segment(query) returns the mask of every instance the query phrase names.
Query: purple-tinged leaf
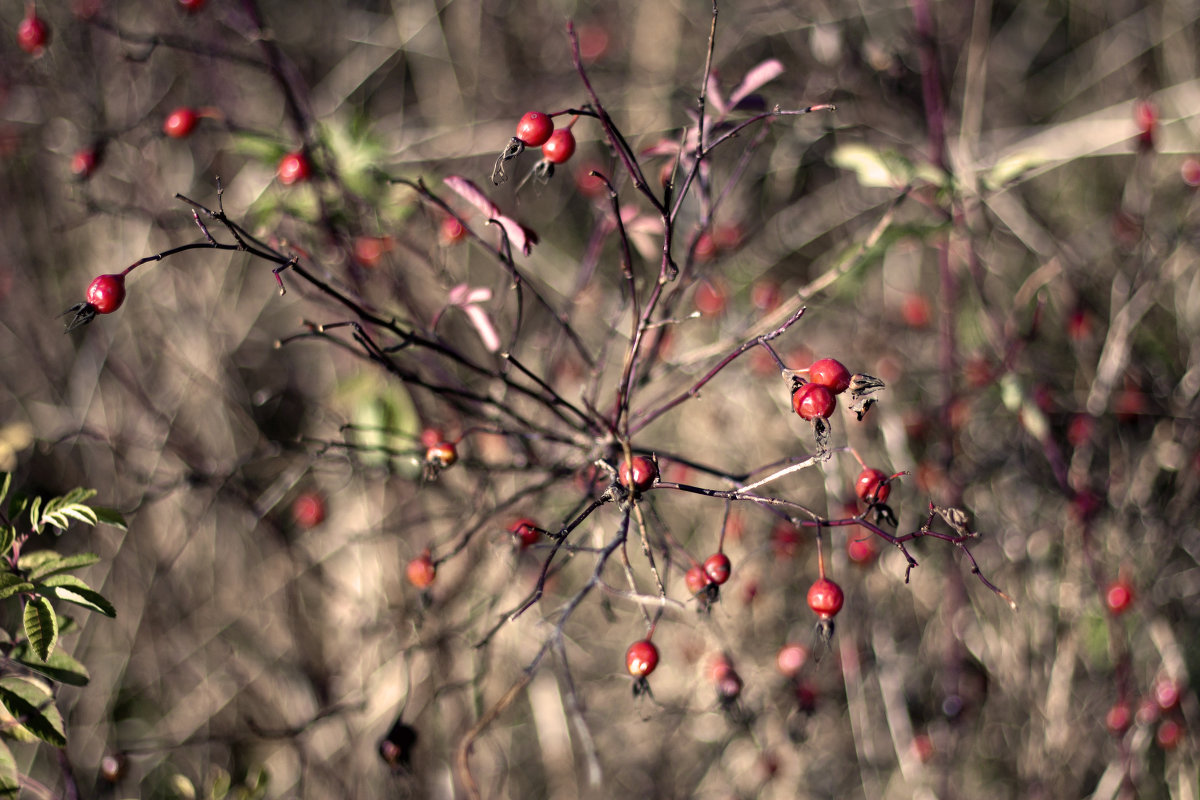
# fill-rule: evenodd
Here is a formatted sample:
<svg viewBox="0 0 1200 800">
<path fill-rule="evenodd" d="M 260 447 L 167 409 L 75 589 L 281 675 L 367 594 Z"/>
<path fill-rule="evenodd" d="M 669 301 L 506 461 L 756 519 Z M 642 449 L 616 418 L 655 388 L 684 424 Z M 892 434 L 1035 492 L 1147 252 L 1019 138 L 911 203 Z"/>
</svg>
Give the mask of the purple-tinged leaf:
<svg viewBox="0 0 1200 800">
<path fill-rule="evenodd" d="M 730 107 L 736 107 L 741 100 L 762 86 L 783 74 L 785 70 L 783 64 L 775 59 L 769 59 L 755 66 L 748 71 L 742 81 L 732 92 L 729 99 Z"/>
<path fill-rule="evenodd" d="M 461 176 L 452 175 L 444 178 L 444 183 L 483 214 L 485 218 L 493 218 L 501 216 L 500 209 L 470 180 Z"/>
</svg>

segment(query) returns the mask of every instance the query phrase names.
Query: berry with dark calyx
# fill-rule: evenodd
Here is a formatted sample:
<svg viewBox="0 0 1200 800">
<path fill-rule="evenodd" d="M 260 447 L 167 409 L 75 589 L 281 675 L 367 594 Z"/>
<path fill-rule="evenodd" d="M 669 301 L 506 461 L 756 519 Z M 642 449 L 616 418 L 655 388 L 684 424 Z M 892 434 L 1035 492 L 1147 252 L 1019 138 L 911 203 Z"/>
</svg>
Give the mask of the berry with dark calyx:
<svg viewBox="0 0 1200 800">
<path fill-rule="evenodd" d="M 38 16 L 32 4 L 27 7 L 27 13 L 19 24 L 17 32 L 17 42 L 22 50 L 36 57 L 42 54 L 50 36 L 50 30 L 45 21 Z"/>
<path fill-rule="evenodd" d="M 550 138 L 554 130 L 553 122 L 550 116 L 542 112 L 536 111 L 530 111 L 525 114 L 518 123 L 515 136 L 519 140 L 527 147 L 539 147 L 544 145 Z"/>
<path fill-rule="evenodd" d="M 839 585 L 827 578 L 822 577 L 812 584 L 807 595 L 807 602 L 810 608 L 815 613 L 823 620 L 828 620 L 837 615 L 844 603 L 844 594 Z"/>
<path fill-rule="evenodd" d="M 831 416 L 836 407 L 836 400 L 832 391 L 827 387 L 821 384 L 810 382 L 799 386 L 792 396 L 792 405 L 795 412 L 803 419 L 810 421 L 818 419 L 826 419 Z"/>
<path fill-rule="evenodd" d="M 692 595 L 699 595 L 705 591 L 710 584 L 710 580 L 703 567 L 699 565 L 694 565 L 686 571 L 684 578 L 686 586 Z"/>
<path fill-rule="evenodd" d="M 86 292 L 86 300 L 94 309 L 96 313 L 105 314 L 115 312 L 122 304 L 126 296 L 125 275 L 118 273 L 100 275 L 92 281 Z"/>
<path fill-rule="evenodd" d="M 636 492 L 641 492 L 651 488 L 658 477 L 658 468 L 654 461 L 646 456 L 634 456 L 631 462 L 622 462 L 619 472 L 619 478 L 622 485 Z"/>
<path fill-rule="evenodd" d="M 292 185 L 299 182 L 307 181 L 311 176 L 312 170 L 310 161 L 302 151 L 296 151 L 285 155 L 280 161 L 277 168 L 277 176 L 280 182 L 285 185 Z"/>
<path fill-rule="evenodd" d="M 540 538 L 540 532 L 536 524 L 532 519 L 526 518 L 520 518 L 509 526 L 508 531 L 516 537 L 520 544 L 522 550 L 537 543 Z"/>
<path fill-rule="evenodd" d="M 563 164 L 574 154 L 576 147 L 575 137 L 569 128 L 560 128 L 552 132 L 542 146 L 544 160 L 554 164 Z"/>
<path fill-rule="evenodd" d="M 457 449 L 454 444 L 450 442 L 442 441 L 428 447 L 425 456 L 425 463 L 429 466 L 440 469 L 448 468 L 454 464 L 458 459 Z"/>
<path fill-rule="evenodd" d="M 855 485 L 855 492 L 860 500 L 870 503 L 885 503 L 889 496 L 891 487 L 888 476 L 880 470 L 873 468 L 864 468 L 857 478 Z"/>
<path fill-rule="evenodd" d="M 731 574 L 731 563 L 729 558 L 723 553 L 718 552 L 708 557 L 704 563 L 704 571 L 709 580 L 714 584 L 721 585 L 727 582 Z"/>
<path fill-rule="evenodd" d="M 1114 616 L 1118 616 L 1124 613 L 1131 607 L 1134 597 L 1133 588 L 1127 580 L 1119 579 L 1113 583 L 1109 585 L 1105 593 L 1105 602 L 1110 613 Z"/>
<path fill-rule="evenodd" d="M 840 362 L 831 358 L 824 358 L 812 364 L 809 369 L 810 382 L 827 387 L 833 394 L 840 394 L 849 388 L 852 376 L 848 369 Z"/>
<path fill-rule="evenodd" d="M 293 502 L 291 509 L 293 519 L 298 526 L 305 529 L 311 529 L 321 524 L 325 519 L 326 511 L 324 498 L 316 492 L 303 492 Z"/>
<path fill-rule="evenodd" d="M 631 644 L 626 653 L 626 667 L 629 673 L 636 678 L 644 678 L 654 671 L 659 659 L 659 654 L 655 645 L 649 639 L 637 641 Z"/>
<path fill-rule="evenodd" d="M 406 568 L 406 576 L 409 582 L 415 587 L 422 590 L 428 588 L 433 582 L 436 576 L 436 567 L 433 563 L 430 552 L 428 549 L 409 562 Z"/>
<path fill-rule="evenodd" d="M 163 122 L 163 133 L 170 138 L 182 139 L 187 137 L 194 129 L 198 121 L 198 115 L 194 110 L 188 107 L 180 107 L 171 112 Z"/>
</svg>

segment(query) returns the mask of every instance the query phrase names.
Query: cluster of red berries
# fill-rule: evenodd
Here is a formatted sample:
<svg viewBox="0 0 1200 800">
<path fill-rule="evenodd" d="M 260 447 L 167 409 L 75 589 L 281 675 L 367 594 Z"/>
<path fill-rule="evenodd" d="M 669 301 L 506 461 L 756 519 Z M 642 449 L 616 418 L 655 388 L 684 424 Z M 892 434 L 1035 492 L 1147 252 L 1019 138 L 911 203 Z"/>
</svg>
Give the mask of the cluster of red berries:
<svg viewBox="0 0 1200 800">
<path fill-rule="evenodd" d="M 1105 723 L 1108 730 L 1115 737 L 1122 738 L 1135 722 L 1142 726 L 1155 726 L 1155 742 L 1163 751 L 1177 748 L 1185 733 L 1183 717 L 1180 707 L 1186 687 L 1178 681 L 1168 676 L 1162 676 L 1155 683 L 1150 693 L 1141 700 L 1135 712 L 1130 703 L 1122 697 L 1106 712 Z"/>
<path fill-rule="evenodd" d="M 845 391 L 850 387 L 852 376 L 848 369 L 840 362 L 831 358 L 823 358 L 811 365 L 808 370 L 809 381 L 801 384 L 792 393 L 792 404 L 794 411 L 803 419 L 810 421 L 829 418 L 836 408 L 836 395 Z"/>
<path fill-rule="evenodd" d="M 279 162 L 276 169 L 277 179 L 285 186 L 306 181 L 312 176 L 313 170 L 312 163 L 304 149 L 286 153 Z M 187 106 L 174 109 L 165 119 L 162 127 L 163 135 L 175 139 L 188 138 L 195 129 L 201 117 L 207 113 L 211 116 L 211 112 L 203 112 Z M 189 11 L 197 11 L 202 2 L 194 8 L 182 3 Z"/>
<path fill-rule="evenodd" d="M 552 176 L 555 166 L 567 162 L 576 151 L 576 141 L 571 129 L 577 117 L 564 127 L 555 129 L 551 115 L 539 111 L 529 111 L 518 122 L 514 136 L 497 160 L 492 179 L 497 186 L 508 178 L 503 165 L 520 155 L 527 147 L 541 147 L 543 158 L 534 170 L 536 177 L 547 179 Z"/>
</svg>

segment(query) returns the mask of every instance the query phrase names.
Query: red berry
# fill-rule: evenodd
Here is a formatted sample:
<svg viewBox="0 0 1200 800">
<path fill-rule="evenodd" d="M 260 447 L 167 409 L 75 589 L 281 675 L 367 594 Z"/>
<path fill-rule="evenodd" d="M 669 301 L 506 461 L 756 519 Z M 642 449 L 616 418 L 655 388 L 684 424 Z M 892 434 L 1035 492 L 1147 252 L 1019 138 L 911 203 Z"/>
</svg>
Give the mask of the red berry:
<svg viewBox="0 0 1200 800">
<path fill-rule="evenodd" d="M 86 301 L 95 308 L 96 313 L 105 314 L 115 312 L 121 305 L 126 296 L 125 275 L 119 274 L 104 274 L 94 279 L 86 291 Z"/>
<path fill-rule="evenodd" d="M 1200 160 L 1193 158 L 1188 158 L 1183 161 L 1180 169 L 1182 181 L 1189 187 L 1194 188 L 1200 187 Z"/>
<path fill-rule="evenodd" d="M 785 677 L 792 678 L 797 675 L 808 659 L 808 650 L 802 645 L 798 643 L 787 643 L 779 650 L 776 661 L 777 667 Z"/>
<path fill-rule="evenodd" d="M 873 468 L 864 468 L 857 479 L 855 486 L 855 492 L 859 499 L 868 502 L 885 503 L 890 494 L 891 487 L 888 476 L 880 470 Z"/>
<path fill-rule="evenodd" d="M 439 228 L 439 240 L 442 245 L 450 245 L 458 242 L 465 238 L 467 234 L 465 227 L 455 216 L 447 215 L 442 218 Z"/>
<path fill-rule="evenodd" d="M 87 179 L 92 175 L 99 163 L 99 153 L 94 147 L 86 147 L 77 151 L 72 157 L 70 168 L 72 173 L 81 180 Z"/>
<path fill-rule="evenodd" d="M 697 595 L 706 590 L 710 582 L 708 577 L 703 567 L 699 565 L 695 565 L 687 570 L 685 574 L 685 584 L 692 595 Z"/>
<path fill-rule="evenodd" d="M 560 164 L 564 163 L 574 154 L 576 147 L 576 142 L 572 132 L 566 128 L 562 128 L 553 131 L 542 146 L 544 158 L 551 163 Z"/>
<path fill-rule="evenodd" d="M 311 164 L 304 152 L 299 151 L 285 154 L 277 166 L 277 175 L 280 182 L 285 185 L 290 185 L 308 180 L 311 176 Z"/>
<path fill-rule="evenodd" d="M 817 383 L 809 382 L 800 386 L 792 395 L 792 403 L 794 411 L 803 419 L 810 421 L 820 418 L 829 418 L 836 407 L 836 399 L 828 387 Z"/>
<path fill-rule="evenodd" d="M 189 13 L 196 13 L 203 9 L 206 3 L 206 0 L 178 0 L 180 7 Z"/>
<path fill-rule="evenodd" d="M 406 568 L 406 576 L 409 582 L 417 588 L 424 589 L 431 585 L 436 576 L 436 568 L 432 561 L 430 552 L 427 550 L 419 556 L 410 561 Z"/>
<path fill-rule="evenodd" d="M 906 324 L 913 328 L 921 329 L 928 326 L 932 318 L 932 311 L 929 301 L 923 295 L 911 294 L 904 299 L 901 309 L 902 316 Z"/>
<path fill-rule="evenodd" d="M 538 542 L 540 535 L 536 522 L 528 518 L 521 518 L 516 521 L 508 528 L 509 532 L 515 535 L 519 541 L 522 550 Z"/>
<path fill-rule="evenodd" d="M 515 137 L 527 146 L 532 147 L 538 147 L 544 145 L 551 136 L 554 128 L 552 119 L 546 113 L 535 111 L 530 111 L 523 116 L 517 125 Z"/>
<path fill-rule="evenodd" d="M 849 388 L 851 381 L 851 372 L 840 362 L 831 358 L 824 358 L 812 364 L 809 370 L 809 376 L 812 383 L 822 385 L 829 389 L 834 395 L 839 394 Z"/>
<path fill-rule="evenodd" d="M 1115 616 L 1121 615 L 1131 607 L 1133 600 L 1133 587 L 1123 579 L 1119 579 L 1107 588 L 1105 596 L 1106 604 L 1111 614 Z"/>
<path fill-rule="evenodd" d="M 451 466 L 457 461 L 458 457 L 456 448 L 453 443 L 443 441 L 428 447 L 425 456 L 426 463 L 437 468 L 446 468 Z"/>
<path fill-rule="evenodd" d="M 874 535 L 867 535 L 860 538 L 851 537 L 847 539 L 846 551 L 850 561 L 856 564 L 865 565 L 871 563 L 878 553 Z"/>
<path fill-rule="evenodd" d="M 830 619 L 840 611 L 844 602 L 844 595 L 842 589 L 834 582 L 826 578 L 819 578 L 810 588 L 807 595 L 807 601 L 810 608 L 820 617 L 824 620 Z"/>
<path fill-rule="evenodd" d="M 728 581 L 731 574 L 731 563 L 728 557 L 723 553 L 716 553 L 707 558 L 704 564 L 704 572 L 712 583 L 719 585 L 723 584 Z"/>
<path fill-rule="evenodd" d="M 394 248 L 394 240 L 389 236 L 378 237 L 360 236 L 355 239 L 353 251 L 354 259 L 362 267 L 370 269 L 375 268 L 380 262 L 383 256 Z"/>
<path fill-rule="evenodd" d="M 446 440 L 444 432 L 440 428 L 430 427 L 422 430 L 420 437 L 420 443 L 428 449 Z"/>
<path fill-rule="evenodd" d="M 633 456 L 632 461 L 632 487 L 631 483 L 631 469 L 629 463 L 622 463 L 619 472 L 620 483 L 624 486 L 638 492 L 644 491 L 650 488 L 658 477 L 658 470 L 654 461 L 646 456 Z"/>
<path fill-rule="evenodd" d="M 1180 684 L 1169 678 L 1164 677 L 1157 681 L 1153 689 L 1154 698 L 1160 709 L 1164 711 L 1169 711 L 1178 705 L 1180 700 L 1181 690 Z"/>
<path fill-rule="evenodd" d="M 628 649 L 626 655 L 626 666 L 629 673 L 636 678 L 642 678 L 653 672 L 657 665 L 659 658 L 659 654 L 655 645 L 650 640 L 640 640 L 632 644 Z"/>
<path fill-rule="evenodd" d="M 1128 703 L 1120 701 L 1110 708 L 1107 713 L 1105 719 L 1106 726 L 1110 733 L 1115 736 L 1119 736 L 1125 733 L 1131 725 L 1133 717 L 1133 713 Z"/>
<path fill-rule="evenodd" d="M 324 521 L 326 513 L 324 498 L 316 492 L 305 492 L 297 497 L 292 504 L 291 513 L 296 524 L 305 529 L 312 529 Z"/>
<path fill-rule="evenodd" d="M 1172 750 L 1177 747 L 1183 735 L 1183 728 L 1180 723 L 1173 719 L 1166 719 L 1161 722 L 1156 732 L 1156 741 L 1160 748 L 1164 750 Z"/>
<path fill-rule="evenodd" d="M 17 34 L 17 41 L 22 50 L 37 57 L 41 54 L 49 40 L 50 32 L 49 28 L 45 21 L 38 17 L 32 5 L 30 5 L 26 15 L 19 24 Z"/>
<path fill-rule="evenodd" d="M 778 284 L 769 279 L 761 279 L 753 284 L 750 290 L 750 298 L 753 305 L 761 311 L 772 311 L 782 303 L 782 293 Z"/>
<path fill-rule="evenodd" d="M 727 292 L 719 282 L 706 279 L 699 282 L 695 291 L 693 301 L 697 310 L 706 315 L 716 316 L 725 311 L 727 304 Z"/>
<path fill-rule="evenodd" d="M 199 118 L 193 109 L 186 107 L 180 107 L 171 112 L 164 121 L 163 132 L 168 137 L 180 139 L 187 137 L 194 129 Z"/>
</svg>

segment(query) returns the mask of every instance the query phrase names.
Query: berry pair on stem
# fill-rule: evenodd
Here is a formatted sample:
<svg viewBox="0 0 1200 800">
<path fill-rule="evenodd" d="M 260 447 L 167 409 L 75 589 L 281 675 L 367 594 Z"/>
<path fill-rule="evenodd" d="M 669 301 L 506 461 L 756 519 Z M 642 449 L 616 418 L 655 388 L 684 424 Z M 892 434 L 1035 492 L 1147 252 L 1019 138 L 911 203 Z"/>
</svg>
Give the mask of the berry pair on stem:
<svg viewBox="0 0 1200 800">
<path fill-rule="evenodd" d="M 498 185 L 508 179 L 503 165 L 522 154 L 527 147 L 542 147 L 543 158 L 534 169 L 533 175 L 542 180 L 547 180 L 553 175 L 554 165 L 567 162 L 576 151 L 576 141 L 571 129 L 577 117 L 563 128 L 555 129 L 551 115 L 538 111 L 529 111 L 519 120 L 514 136 L 498 158 L 492 176 L 493 184 Z"/>
<path fill-rule="evenodd" d="M 836 395 L 846 391 L 851 383 L 851 372 L 840 362 L 831 358 L 824 358 L 811 365 L 808 370 L 810 380 L 796 388 L 792 395 L 793 410 L 803 419 L 810 421 L 821 419 L 828 419 L 836 408 Z"/>
</svg>

